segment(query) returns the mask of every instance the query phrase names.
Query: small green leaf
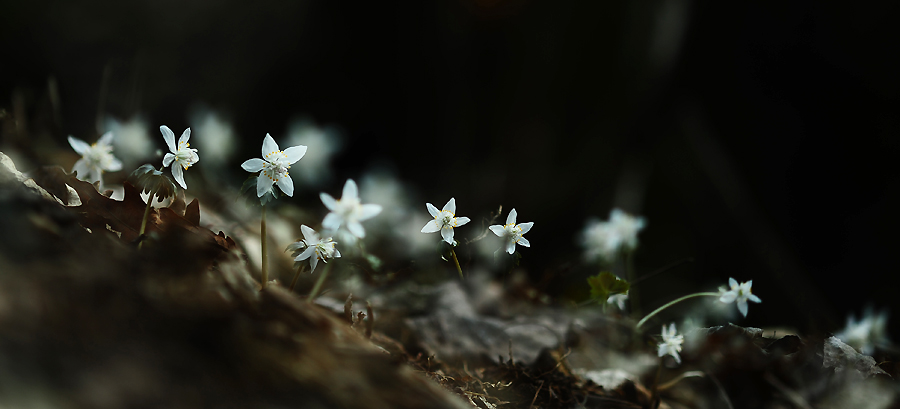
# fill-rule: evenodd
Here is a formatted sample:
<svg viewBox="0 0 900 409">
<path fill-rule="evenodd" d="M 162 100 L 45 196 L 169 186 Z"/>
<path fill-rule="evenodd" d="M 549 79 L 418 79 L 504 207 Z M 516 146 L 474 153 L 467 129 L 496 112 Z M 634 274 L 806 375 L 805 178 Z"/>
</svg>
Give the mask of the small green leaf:
<svg viewBox="0 0 900 409">
<path fill-rule="evenodd" d="M 589 277 L 587 281 L 591 288 L 591 297 L 600 303 L 605 305 L 610 295 L 627 293 L 630 287 L 629 283 L 608 272 L 602 272 L 594 276 Z"/>
</svg>

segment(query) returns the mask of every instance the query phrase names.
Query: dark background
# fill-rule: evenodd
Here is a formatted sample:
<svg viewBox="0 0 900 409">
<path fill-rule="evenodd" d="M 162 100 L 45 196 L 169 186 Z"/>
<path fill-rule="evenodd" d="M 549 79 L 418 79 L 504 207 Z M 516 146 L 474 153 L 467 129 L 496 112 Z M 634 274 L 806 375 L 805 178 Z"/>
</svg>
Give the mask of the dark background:
<svg viewBox="0 0 900 409">
<path fill-rule="evenodd" d="M 683 293 L 712 288 L 730 277 L 754 281 L 754 290 L 763 300 L 741 324 L 760 326 L 787 325 L 806 331 L 833 331 L 868 304 L 898 310 L 897 237 L 900 184 L 895 159 L 900 152 L 897 5 L 809 2 L 692 2 L 685 0 L 634 2 L 586 2 L 463 0 L 446 2 L 359 2 L 192 1 L 4 2 L 0 16 L 0 108 L 5 109 L 2 148 L 28 151 L 10 117 L 25 111 L 29 138 L 45 138 L 65 147 L 65 135 L 96 135 L 97 110 L 124 118 L 142 112 L 152 125 L 185 129 L 189 107 L 200 100 L 229 115 L 247 150 L 256 154 L 262 134 L 283 135 L 288 119 L 300 113 L 342 128 L 347 144 L 335 164 L 340 179 L 358 176 L 372 164 L 387 162 L 429 202 L 440 204 L 455 195 L 460 213 L 478 219 L 499 205 L 518 208 L 520 221 L 535 221 L 525 265 L 536 279 L 553 274 L 548 291 L 561 296 L 585 285 L 575 238 L 589 216 L 604 218 L 615 205 L 648 218 L 636 265 L 644 273 L 689 256 L 696 261 L 644 282 L 644 305 L 652 307 Z M 56 82 L 61 110 L 49 117 L 42 116 L 50 77 Z"/>
</svg>

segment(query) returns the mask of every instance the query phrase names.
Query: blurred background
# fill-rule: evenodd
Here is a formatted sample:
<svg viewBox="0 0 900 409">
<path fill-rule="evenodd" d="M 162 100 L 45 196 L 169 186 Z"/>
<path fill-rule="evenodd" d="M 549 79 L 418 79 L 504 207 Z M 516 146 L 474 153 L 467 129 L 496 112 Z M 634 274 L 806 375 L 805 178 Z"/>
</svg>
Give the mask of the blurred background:
<svg viewBox="0 0 900 409">
<path fill-rule="evenodd" d="M 104 131 L 114 130 L 125 170 L 108 178 L 121 181 L 137 164 L 160 161 L 154 151 L 165 148 L 157 127 L 167 125 L 177 133 L 190 126 L 202 161 L 188 173 L 188 185 L 228 184 L 238 188 L 247 175 L 238 164 L 258 155 L 262 139 L 268 132 L 284 147 L 296 142 L 310 145 L 307 168 L 291 171 L 299 186 L 291 203 L 317 207 L 320 190 L 338 196 L 344 180 L 386 175 L 404 187 L 402 200 L 426 218 L 425 201 L 440 206 L 455 196 L 459 215 L 472 217 L 474 227 L 457 235 L 474 238 L 492 210 L 517 208 L 520 222 L 535 221 L 521 267 L 553 297 L 577 299 L 587 295 L 586 277 L 600 268 L 584 261 L 577 239 L 589 218 L 606 219 L 615 206 L 648 219 L 634 262 L 641 275 L 690 257 L 694 260 L 641 282 L 643 304 L 649 309 L 686 292 L 713 289 L 730 278 L 754 281 L 754 293 L 763 299 L 740 325 L 793 327 L 805 332 L 833 332 L 868 305 L 900 312 L 897 258 L 898 238 L 900 123 L 897 5 L 886 2 L 855 6 L 834 2 L 693 2 L 686 0 L 631 2 L 566 2 L 515 0 L 465 0 L 429 2 L 183 1 L 4 1 L 0 21 L 0 148 L 24 171 L 54 163 L 69 169 L 78 157 L 65 142 L 69 134 L 92 143 Z M 386 203 L 370 190 L 363 202 Z"/>
</svg>

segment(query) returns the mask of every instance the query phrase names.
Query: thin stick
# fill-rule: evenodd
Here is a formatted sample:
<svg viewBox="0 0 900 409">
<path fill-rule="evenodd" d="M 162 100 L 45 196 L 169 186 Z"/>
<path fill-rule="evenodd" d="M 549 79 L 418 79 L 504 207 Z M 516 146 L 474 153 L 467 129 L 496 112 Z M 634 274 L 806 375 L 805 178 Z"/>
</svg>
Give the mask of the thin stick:
<svg viewBox="0 0 900 409">
<path fill-rule="evenodd" d="M 299 266 L 291 283 L 289 289 L 290 292 L 294 292 L 293 291 L 297 282 L 301 274 L 301 272 L 304 268 L 304 263 L 300 263 L 302 264 Z"/>
<path fill-rule="evenodd" d="M 313 302 L 315 299 L 315 297 L 321 288 L 324 283 L 326 278 L 331 270 L 331 264 L 327 264 L 325 270 L 321 274 L 310 293 L 308 297 L 308 301 Z"/>
<path fill-rule="evenodd" d="M 373 308 L 371 302 L 367 301 L 367 313 L 368 315 L 366 323 L 365 334 L 366 338 L 371 338 L 373 333 L 374 321 L 375 320 Z"/>
<path fill-rule="evenodd" d="M 266 208 L 263 204 L 261 211 L 261 244 L 262 258 L 261 277 L 262 281 L 261 286 L 263 290 L 267 287 L 268 279 L 268 271 L 267 267 L 268 262 L 267 245 L 266 213 Z"/>
<path fill-rule="evenodd" d="M 151 208 L 152 202 L 154 198 L 155 192 L 150 192 L 143 216 L 141 226 L 139 232 L 139 238 L 140 242 L 138 244 L 138 249 L 140 250 L 144 241 L 143 237 L 145 233 L 150 210 Z"/>
<path fill-rule="evenodd" d="M 637 323 L 636 329 L 638 329 L 651 318 L 663 310 L 679 302 L 692 298 L 704 296 L 708 296 L 719 297 L 721 294 L 714 292 L 701 292 L 684 296 L 670 302 L 658 308 L 646 316 Z"/>
<path fill-rule="evenodd" d="M 464 278 L 458 259 L 454 249 L 451 244 L 451 255 L 459 274 L 461 279 L 465 279 Z"/>
</svg>

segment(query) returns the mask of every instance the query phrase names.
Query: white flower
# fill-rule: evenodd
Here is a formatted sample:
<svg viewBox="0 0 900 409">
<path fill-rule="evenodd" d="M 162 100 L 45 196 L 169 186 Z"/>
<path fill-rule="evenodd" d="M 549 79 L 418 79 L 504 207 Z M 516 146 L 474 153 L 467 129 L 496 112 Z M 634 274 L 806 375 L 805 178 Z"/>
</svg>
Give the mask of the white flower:
<svg viewBox="0 0 900 409">
<path fill-rule="evenodd" d="M 347 228 L 354 237 L 358 238 L 365 238 L 365 231 L 360 222 L 371 218 L 379 214 L 382 210 L 382 206 L 375 204 L 361 204 L 358 194 L 358 188 L 356 184 L 352 179 L 348 179 L 343 187 L 342 196 L 340 200 L 335 199 L 326 193 L 320 193 L 320 198 L 329 211 L 322 223 L 324 228 L 331 231 L 336 231 L 342 224 L 346 224 Z"/>
<path fill-rule="evenodd" d="M 305 225 L 301 225 L 301 230 L 304 237 L 304 240 L 293 243 L 287 247 L 286 251 L 290 250 L 295 252 L 300 249 L 305 249 L 293 259 L 299 261 L 309 259 L 310 267 L 310 274 L 314 271 L 319 260 L 325 262 L 329 259 L 341 257 L 340 252 L 335 248 L 336 242 L 332 241 L 332 237 L 322 238 L 311 228 Z"/>
<path fill-rule="evenodd" d="M 509 213 L 505 225 L 492 225 L 488 228 L 498 236 L 506 239 L 506 252 L 512 255 L 515 251 L 515 245 L 519 244 L 526 247 L 530 247 L 529 241 L 522 236 L 530 230 L 535 223 L 531 222 L 516 224 L 517 211 L 513 208 Z"/>
<path fill-rule="evenodd" d="M 739 284 L 734 278 L 729 278 L 729 282 L 730 290 L 722 285 L 719 289 L 720 296 L 719 300 L 724 303 L 736 302 L 740 312 L 746 317 L 748 310 L 747 300 L 760 304 L 761 300 L 751 292 L 752 280 Z"/>
<path fill-rule="evenodd" d="M 583 234 L 582 243 L 586 248 L 588 258 L 593 259 L 599 256 L 611 261 L 620 249 L 633 249 L 637 247 L 637 233 L 644 228 L 646 223 L 643 218 L 629 215 L 619 209 L 613 209 L 610 214 L 609 222 L 589 222 Z"/>
<path fill-rule="evenodd" d="M 165 167 L 171 164 L 173 177 L 183 189 L 187 189 L 182 172 L 199 161 L 197 149 L 190 148 L 189 140 L 191 133 L 191 129 L 187 128 L 180 137 L 176 146 L 173 131 L 163 124 L 160 130 L 171 153 L 166 153 L 163 160 L 163 166 Z"/>
<path fill-rule="evenodd" d="M 292 145 L 304 145 L 310 148 L 303 161 L 295 165 L 300 172 L 295 174 L 295 182 L 302 185 L 321 186 L 332 179 L 331 160 L 341 150 L 341 135 L 334 127 L 319 128 L 312 120 L 302 119 L 291 123 L 288 127 L 286 140 Z"/>
<path fill-rule="evenodd" d="M 74 164 L 72 171 L 77 172 L 80 179 L 92 182 L 101 181 L 102 171 L 113 172 L 122 170 L 122 164 L 112 153 L 113 148 L 111 144 L 113 139 L 113 135 L 110 131 L 103 135 L 93 144 L 89 145 L 82 140 L 69 136 L 68 140 L 73 149 L 83 157 Z"/>
<path fill-rule="evenodd" d="M 200 138 L 196 140 L 196 145 L 204 150 L 205 168 L 219 168 L 231 159 L 235 150 L 237 141 L 232 125 L 215 112 L 208 108 L 202 107 L 192 110 L 190 117 L 190 123 L 194 134 Z M 223 176 L 218 172 L 209 172 L 207 176 L 213 173 L 219 173 L 214 176 Z"/>
<path fill-rule="evenodd" d="M 683 335 L 677 335 L 675 324 L 671 323 L 668 331 L 665 325 L 662 326 L 662 341 L 658 347 L 658 356 L 662 357 L 666 355 L 672 355 L 676 362 L 680 364 L 681 360 L 679 353 L 682 349 L 682 345 L 684 341 Z"/>
<path fill-rule="evenodd" d="M 623 293 L 613 294 L 608 297 L 607 302 L 609 304 L 615 304 L 620 310 L 625 311 L 625 304 L 629 297 L 627 293 Z"/>
<path fill-rule="evenodd" d="M 293 182 L 288 171 L 291 165 L 300 160 L 306 153 L 308 147 L 300 145 L 288 148 L 283 151 L 279 150 L 278 145 L 270 135 L 266 134 L 262 146 L 262 159 L 258 158 L 249 159 L 240 166 L 245 170 L 252 173 L 262 171 L 257 180 L 257 193 L 259 198 L 271 190 L 276 183 L 285 195 L 292 196 L 294 189 Z"/>
<path fill-rule="evenodd" d="M 883 311 L 877 314 L 869 307 L 864 313 L 861 319 L 857 322 L 852 315 L 848 316 L 846 327 L 839 333 L 834 335 L 839 339 L 849 345 L 858 349 L 863 355 L 872 355 L 875 351 L 875 346 L 888 344 L 886 326 L 888 318 L 887 311 Z"/>
<path fill-rule="evenodd" d="M 429 212 L 435 219 L 430 221 L 420 230 L 424 233 L 431 233 L 440 231 L 443 240 L 452 245 L 454 242 L 454 232 L 453 228 L 463 226 L 471 220 L 467 217 L 455 217 L 456 206 L 455 202 L 455 198 L 451 198 L 440 211 L 430 203 L 425 203 Z"/>
</svg>

